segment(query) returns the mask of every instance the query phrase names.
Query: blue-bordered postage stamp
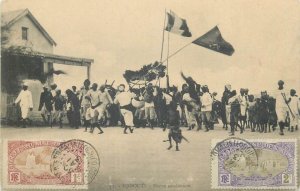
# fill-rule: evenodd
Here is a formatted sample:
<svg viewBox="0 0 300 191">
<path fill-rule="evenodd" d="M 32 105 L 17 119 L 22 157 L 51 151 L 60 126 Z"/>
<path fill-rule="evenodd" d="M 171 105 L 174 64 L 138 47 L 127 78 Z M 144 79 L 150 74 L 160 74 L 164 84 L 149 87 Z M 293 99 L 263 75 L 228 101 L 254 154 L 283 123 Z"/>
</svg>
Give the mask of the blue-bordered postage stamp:
<svg viewBox="0 0 300 191">
<path fill-rule="evenodd" d="M 295 189 L 297 186 L 297 141 L 293 139 L 286 139 L 246 140 L 234 137 L 223 140 L 212 139 L 211 166 L 211 170 L 212 174 L 211 179 L 212 188 L 217 189 L 248 189 L 246 188 L 255 189 Z"/>
</svg>

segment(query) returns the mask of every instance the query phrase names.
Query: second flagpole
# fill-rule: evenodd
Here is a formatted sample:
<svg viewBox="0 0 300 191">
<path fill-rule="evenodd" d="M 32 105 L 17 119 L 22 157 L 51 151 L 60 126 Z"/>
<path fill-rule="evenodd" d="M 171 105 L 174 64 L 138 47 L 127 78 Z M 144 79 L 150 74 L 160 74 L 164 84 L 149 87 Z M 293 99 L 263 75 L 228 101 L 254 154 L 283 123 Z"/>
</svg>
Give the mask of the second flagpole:
<svg viewBox="0 0 300 191">
<path fill-rule="evenodd" d="M 167 61 L 166 68 L 167 72 L 166 77 L 167 93 L 169 93 L 170 86 L 169 81 L 169 64 L 168 60 L 169 56 L 169 46 L 170 36 L 168 31 L 168 37 L 167 52 L 167 59 L 166 57 Z"/>
<path fill-rule="evenodd" d="M 160 62 L 162 62 L 163 52 L 164 47 L 164 43 L 165 29 L 166 25 L 165 27 L 166 23 L 166 10 L 165 8 L 164 18 L 164 22 L 162 36 L 162 40 L 161 53 Z M 159 86 L 160 88 L 160 79 L 158 76 Z"/>
</svg>

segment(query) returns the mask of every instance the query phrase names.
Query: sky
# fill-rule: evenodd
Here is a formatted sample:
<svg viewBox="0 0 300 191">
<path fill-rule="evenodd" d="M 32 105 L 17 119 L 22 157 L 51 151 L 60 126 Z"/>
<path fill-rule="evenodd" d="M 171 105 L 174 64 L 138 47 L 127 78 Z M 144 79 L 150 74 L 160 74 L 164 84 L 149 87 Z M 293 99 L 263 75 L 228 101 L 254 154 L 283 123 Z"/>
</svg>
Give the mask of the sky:
<svg viewBox="0 0 300 191">
<path fill-rule="evenodd" d="M 92 82 L 102 84 L 107 80 L 109 84 L 115 79 L 115 85 L 125 82 L 122 75 L 127 69 L 138 70 L 145 64 L 152 63 L 160 59 L 163 27 L 165 15 L 165 10 L 171 10 L 181 17 L 185 18 L 192 34 L 190 38 L 181 36 L 171 33 L 165 32 L 165 38 L 164 59 L 167 55 L 167 39 L 169 34 L 169 53 L 173 52 L 204 34 L 217 25 L 221 32 L 224 39 L 232 44 L 235 50 L 233 56 L 227 56 L 193 44 L 188 46 L 169 60 L 169 67 L 170 83 L 180 87 L 183 82 L 180 76 L 180 71 L 193 78 L 200 84 L 209 86 L 211 91 L 215 91 L 221 94 L 225 84 L 230 83 L 234 89 L 249 88 L 251 93 L 256 94 L 263 90 L 271 91 L 277 88 L 277 81 L 281 79 L 285 81 L 287 88 L 295 88 L 300 95 L 300 0 L 175 0 L 169 1 L 163 0 L 15 0 L 7 0 L 1 2 L 1 10 L 5 11 L 28 8 L 50 35 L 58 44 L 53 53 L 67 56 L 91 58 L 96 61 L 92 64 L 91 77 Z M 86 76 L 86 68 L 65 66 L 56 64 L 54 69 L 62 69 L 66 71 L 67 75 L 55 77 L 55 81 L 62 90 L 75 85 L 80 87 Z M 165 84 L 164 78 L 161 85 Z"/>
</svg>

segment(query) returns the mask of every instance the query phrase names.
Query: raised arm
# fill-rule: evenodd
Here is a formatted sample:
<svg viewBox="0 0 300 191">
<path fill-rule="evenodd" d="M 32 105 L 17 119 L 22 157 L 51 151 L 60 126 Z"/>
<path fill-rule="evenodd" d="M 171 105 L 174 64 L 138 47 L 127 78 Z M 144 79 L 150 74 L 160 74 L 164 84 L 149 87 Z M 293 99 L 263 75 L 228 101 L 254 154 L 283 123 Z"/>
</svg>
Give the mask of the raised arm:
<svg viewBox="0 0 300 191">
<path fill-rule="evenodd" d="M 23 91 L 21 91 L 16 99 L 14 103 L 16 104 L 20 102 L 22 94 Z"/>
</svg>

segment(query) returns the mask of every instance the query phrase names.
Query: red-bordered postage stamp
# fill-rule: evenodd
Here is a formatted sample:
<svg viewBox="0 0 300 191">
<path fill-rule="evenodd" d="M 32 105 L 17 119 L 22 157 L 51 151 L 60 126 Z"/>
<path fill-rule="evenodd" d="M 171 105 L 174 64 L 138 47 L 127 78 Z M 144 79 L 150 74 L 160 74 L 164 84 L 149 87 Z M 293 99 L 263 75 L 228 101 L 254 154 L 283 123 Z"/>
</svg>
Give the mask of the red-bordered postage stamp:
<svg viewBox="0 0 300 191">
<path fill-rule="evenodd" d="M 87 165 L 87 161 L 85 155 L 85 143 L 79 141 L 75 142 L 65 142 L 46 140 L 32 141 L 10 140 L 4 141 L 3 158 L 3 166 L 4 188 L 25 188 L 23 189 L 37 188 L 44 189 L 42 188 L 61 189 L 88 189 L 87 180 L 87 173 L 86 169 Z"/>
</svg>

